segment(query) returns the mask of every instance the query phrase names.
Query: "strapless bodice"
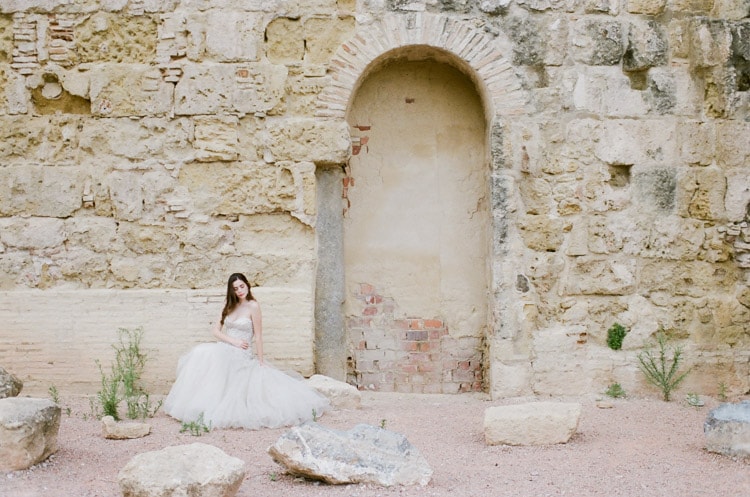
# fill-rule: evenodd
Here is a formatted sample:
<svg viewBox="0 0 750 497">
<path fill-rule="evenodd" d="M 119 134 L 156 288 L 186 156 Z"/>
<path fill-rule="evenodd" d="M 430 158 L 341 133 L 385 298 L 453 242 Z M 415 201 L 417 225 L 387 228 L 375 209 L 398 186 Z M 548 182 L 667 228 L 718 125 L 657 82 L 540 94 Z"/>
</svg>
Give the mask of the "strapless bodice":
<svg viewBox="0 0 750 497">
<path fill-rule="evenodd" d="M 234 320 L 225 320 L 225 332 L 228 336 L 245 340 L 251 343 L 253 335 L 253 324 L 251 319 L 247 317 L 241 317 Z"/>
</svg>

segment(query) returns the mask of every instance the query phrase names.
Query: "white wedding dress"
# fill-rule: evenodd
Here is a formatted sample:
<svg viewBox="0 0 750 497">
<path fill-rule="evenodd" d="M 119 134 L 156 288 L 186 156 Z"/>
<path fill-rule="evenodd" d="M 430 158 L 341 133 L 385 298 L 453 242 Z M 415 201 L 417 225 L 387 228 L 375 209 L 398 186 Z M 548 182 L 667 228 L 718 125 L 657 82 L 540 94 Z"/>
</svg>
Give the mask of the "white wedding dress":
<svg viewBox="0 0 750 497">
<path fill-rule="evenodd" d="M 206 343 L 198 345 L 179 359 L 176 380 L 164 403 L 165 413 L 184 422 L 196 422 L 202 414 L 204 423 L 212 428 L 241 428 L 256 429 L 265 427 L 272 428 L 299 424 L 320 415 L 330 407 L 327 398 L 304 383 L 267 364 L 260 365 L 253 351 L 253 324 L 250 318 L 242 317 L 233 321 L 225 320 L 225 334 L 245 340 L 252 345 L 247 349 L 242 349 L 224 342 Z"/>
</svg>

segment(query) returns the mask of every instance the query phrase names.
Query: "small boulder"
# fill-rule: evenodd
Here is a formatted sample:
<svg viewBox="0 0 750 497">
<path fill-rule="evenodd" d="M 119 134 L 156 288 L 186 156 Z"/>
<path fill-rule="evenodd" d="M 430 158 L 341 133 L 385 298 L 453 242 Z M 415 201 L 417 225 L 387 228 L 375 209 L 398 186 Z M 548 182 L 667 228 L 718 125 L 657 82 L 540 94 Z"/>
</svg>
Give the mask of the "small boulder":
<svg viewBox="0 0 750 497">
<path fill-rule="evenodd" d="M 0 471 L 13 471 L 26 469 L 45 460 L 57 450 L 57 440 L 60 423 L 61 410 L 59 406 L 50 400 L 38 398 L 16 397 L 0 399 Z"/>
<path fill-rule="evenodd" d="M 120 470 L 117 480 L 124 497 L 230 497 L 235 496 L 245 477 L 245 462 L 230 456 L 217 447 L 200 443 L 194 443 L 188 445 L 170 446 L 161 450 L 142 453 L 135 456 Z"/>
<path fill-rule="evenodd" d="M 267 450 L 276 462 L 286 468 L 289 473 L 334 484 L 361 483 L 371 483 L 385 486 L 427 484 L 432 476 L 432 470 L 416 448 L 402 435 L 369 425 L 361 424 L 346 432 L 327 428 L 313 422 L 309 422 L 292 429 L 283 435 Z"/>
<path fill-rule="evenodd" d="M 543 402 L 534 402 L 525 404 L 489 407 L 485 412 L 484 425 L 485 440 L 488 445 L 548 445 L 560 443 L 566 443 L 577 430 L 581 412 L 581 405 L 577 403 Z"/>
<path fill-rule="evenodd" d="M 739 403 L 725 403 L 710 411 L 704 424 L 704 434 L 706 438 L 706 447 L 708 451 L 731 456 L 750 457 L 750 401 L 744 401 Z"/>
<path fill-rule="evenodd" d="M 147 436 L 150 432 L 151 427 L 148 423 L 134 422 L 118 422 L 111 416 L 106 416 L 102 418 L 102 436 L 106 439 L 128 439 L 141 438 Z"/>
<path fill-rule="evenodd" d="M 307 381 L 308 385 L 316 390 L 328 398 L 332 406 L 339 409 L 358 409 L 361 405 L 361 394 L 357 388 L 345 382 L 336 380 L 327 376 L 317 374 L 310 377 Z"/>
<path fill-rule="evenodd" d="M 11 373 L 7 372 L 4 368 L 0 367 L 0 399 L 11 397 L 15 397 L 19 395 L 23 387 L 22 381 L 16 376 Z"/>
</svg>

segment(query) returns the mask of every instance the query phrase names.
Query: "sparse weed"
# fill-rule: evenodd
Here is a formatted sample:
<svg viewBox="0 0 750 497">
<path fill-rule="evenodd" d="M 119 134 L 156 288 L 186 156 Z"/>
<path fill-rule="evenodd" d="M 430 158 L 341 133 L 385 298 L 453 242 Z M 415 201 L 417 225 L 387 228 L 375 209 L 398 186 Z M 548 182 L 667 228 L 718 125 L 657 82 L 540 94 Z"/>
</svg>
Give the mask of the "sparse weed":
<svg viewBox="0 0 750 497">
<path fill-rule="evenodd" d="M 704 406 L 704 402 L 697 393 L 688 393 L 686 396 L 686 400 L 689 405 L 695 407 L 700 407 Z"/>
<path fill-rule="evenodd" d="M 606 395 L 613 398 L 621 398 L 626 396 L 626 393 L 619 383 L 612 383 L 605 391 Z"/>
<path fill-rule="evenodd" d="M 386 429 L 387 420 L 385 419 L 381 419 L 380 426 L 381 429 Z"/>
<path fill-rule="evenodd" d="M 720 382 L 718 386 L 718 400 L 722 402 L 726 402 L 728 400 L 727 391 L 727 387 L 726 383 L 722 382 Z"/>
<path fill-rule="evenodd" d="M 645 350 L 638 354 L 639 366 L 648 382 L 659 388 L 662 392 L 664 401 L 670 401 L 672 392 L 685 378 L 691 370 L 678 374 L 683 352 L 681 346 L 667 347 L 667 339 L 661 328 L 656 336 L 658 349 L 655 353 L 650 350 Z M 672 357 L 667 357 L 670 352 Z"/>
<path fill-rule="evenodd" d="M 96 361 L 100 371 L 102 384 L 101 389 L 97 395 L 103 416 L 112 416 L 115 420 L 119 420 L 119 404 L 124 399 L 127 406 L 127 417 L 131 419 L 151 417 L 156 413 L 161 406 L 161 401 L 154 406 L 150 403 L 149 396 L 140 385 L 140 381 L 147 357 L 141 350 L 141 340 L 144 332 L 140 327 L 133 330 L 122 328 L 118 329 L 119 342 L 113 346 L 115 353 L 115 360 L 111 367 L 110 375 L 105 374 L 100 362 Z"/>
<path fill-rule="evenodd" d="M 55 385 L 54 384 L 49 387 L 48 391 L 50 395 L 51 400 L 56 404 L 60 404 L 59 393 Z"/>
<path fill-rule="evenodd" d="M 201 413 L 195 421 L 186 422 L 182 422 L 181 426 L 180 433 L 189 432 L 193 436 L 200 436 L 204 433 L 209 433 L 211 429 L 210 422 L 207 426 L 205 423 L 203 413 Z"/>
</svg>

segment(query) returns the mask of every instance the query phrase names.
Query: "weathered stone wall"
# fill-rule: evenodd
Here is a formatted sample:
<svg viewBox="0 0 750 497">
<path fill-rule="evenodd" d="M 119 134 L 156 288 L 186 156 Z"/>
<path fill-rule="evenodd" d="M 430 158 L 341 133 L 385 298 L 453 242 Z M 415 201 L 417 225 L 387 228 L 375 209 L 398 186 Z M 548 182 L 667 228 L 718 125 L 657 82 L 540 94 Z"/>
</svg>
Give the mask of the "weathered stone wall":
<svg viewBox="0 0 750 497">
<path fill-rule="evenodd" d="M 165 301 L 177 292 L 217 290 L 231 271 L 244 271 L 254 283 L 301 304 L 283 308 L 308 324 L 295 331 L 304 350 L 275 350 L 275 357 L 308 373 L 313 369 L 312 318 L 316 287 L 316 169 L 346 164 L 352 147 L 345 112 L 360 80 L 392 51 L 420 44 L 444 49 L 446 60 L 470 75 L 485 102 L 489 130 L 492 225 L 490 314 L 485 361 L 487 388 L 494 396 L 600 391 L 615 380 L 632 392 L 646 392 L 634 356 L 660 326 L 686 348 L 686 360 L 695 367 L 684 388 L 709 395 L 725 385 L 731 394 L 750 391 L 750 229 L 748 225 L 750 136 L 750 5 L 746 0 L 488 1 L 213 1 L 143 0 L 115 1 L 11 0 L 0 3 L 0 286 L 3 310 L 0 364 L 37 385 L 67 385 L 55 343 L 81 344 L 75 364 L 93 364 L 95 352 L 107 349 L 117 326 L 143 325 L 153 345 L 179 337 L 185 308 Z M 148 381 L 167 386 L 175 360 L 173 352 L 153 346 L 161 368 Z M 631 328 L 621 352 L 605 346 L 606 330 L 616 320 Z M 110 304 L 117 322 L 87 318 L 90 299 Z M 221 302 L 191 303 L 200 315 L 214 315 Z M 79 390 L 95 390 L 98 377 L 71 379 Z M 22 355 L 4 344 L 30 344 Z M 52 301 L 66 302 L 64 309 L 46 305 Z M 184 351 L 195 339 L 187 338 L 179 345 Z M 56 326 L 59 313 L 69 324 Z"/>
</svg>

